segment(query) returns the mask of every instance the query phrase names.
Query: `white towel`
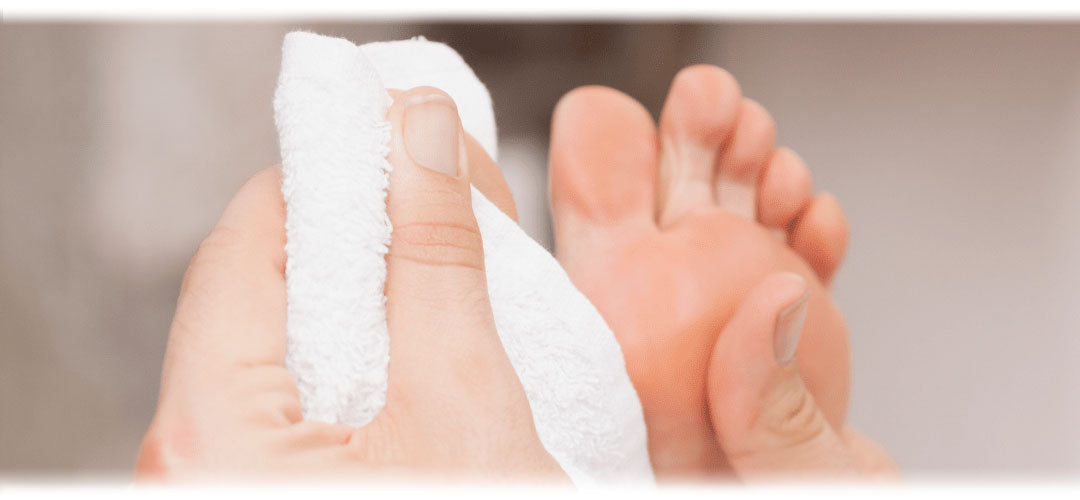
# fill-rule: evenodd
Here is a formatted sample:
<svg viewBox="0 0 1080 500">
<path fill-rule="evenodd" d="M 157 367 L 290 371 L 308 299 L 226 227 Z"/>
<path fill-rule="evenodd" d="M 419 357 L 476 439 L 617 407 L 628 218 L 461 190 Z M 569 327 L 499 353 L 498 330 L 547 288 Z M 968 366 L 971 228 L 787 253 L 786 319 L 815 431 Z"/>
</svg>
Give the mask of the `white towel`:
<svg viewBox="0 0 1080 500">
<path fill-rule="evenodd" d="M 421 39 L 356 46 L 345 40 L 294 31 L 285 37 L 275 108 L 284 174 L 282 189 L 287 206 L 287 239 L 288 349 L 286 363 L 299 385 L 305 418 L 361 426 L 369 422 L 384 405 L 389 353 L 383 290 L 386 274 L 385 256 L 392 232 L 384 204 L 390 166 L 385 158 L 391 128 L 384 115 L 391 102 L 385 88 L 406 89 L 423 84 L 441 88 L 456 100 L 464 126 L 494 158 L 496 142 L 494 115 L 488 93 L 459 55 L 447 46 Z M 490 298 L 500 338 L 525 390 L 542 443 L 577 485 L 653 480 L 641 407 L 627 374 L 619 345 L 599 313 L 571 282 L 556 260 L 474 188 L 473 205 L 483 241 Z"/>
</svg>

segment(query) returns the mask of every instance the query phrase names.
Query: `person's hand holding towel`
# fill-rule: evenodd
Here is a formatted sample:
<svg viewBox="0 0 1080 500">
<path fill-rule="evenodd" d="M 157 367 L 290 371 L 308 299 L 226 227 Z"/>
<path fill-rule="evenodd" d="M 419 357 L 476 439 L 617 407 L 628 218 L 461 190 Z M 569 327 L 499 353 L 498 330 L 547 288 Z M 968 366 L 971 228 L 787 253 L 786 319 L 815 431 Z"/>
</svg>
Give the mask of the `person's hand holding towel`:
<svg viewBox="0 0 1080 500">
<path fill-rule="evenodd" d="M 217 225 L 200 246 L 185 276 L 167 347 L 158 410 L 140 450 L 136 473 L 142 479 L 266 478 L 328 476 L 354 478 L 408 472 L 444 477 L 541 478 L 565 480 L 564 473 L 540 443 L 526 396 L 497 335 L 486 286 L 483 249 L 470 199 L 469 167 L 464 155 L 464 136 L 453 100 L 437 90 L 422 87 L 399 95 L 387 116 L 394 129 L 389 161 L 393 166 L 387 208 L 395 229 L 387 260 L 387 318 L 392 352 L 386 405 L 373 422 L 361 428 L 303 420 L 297 384 L 286 368 L 285 212 L 279 169 L 269 169 L 253 177 L 230 202 Z"/>
</svg>

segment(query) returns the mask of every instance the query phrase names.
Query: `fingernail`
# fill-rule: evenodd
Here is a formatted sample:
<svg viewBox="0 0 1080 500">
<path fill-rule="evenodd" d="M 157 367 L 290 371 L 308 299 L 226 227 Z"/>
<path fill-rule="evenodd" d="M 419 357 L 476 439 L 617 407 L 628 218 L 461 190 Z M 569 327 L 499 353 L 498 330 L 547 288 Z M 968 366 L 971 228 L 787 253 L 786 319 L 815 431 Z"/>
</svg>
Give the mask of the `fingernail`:
<svg viewBox="0 0 1080 500">
<path fill-rule="evenodd" d="M 806 289 L 800 298 L 794 303 L 785 308 L 779 315 L 776 325 L 774 337 L 774 351 L 777 362 L 782 365 L 789 363 L 794 358 L 807 312 L 807 304 L 810 290 Z"/>
<path fill-rule="evenodd" d="M 415 163 L 434 171 L 453 176 L 457 176 L 459 153 L 459 121 L 456 109 L 451 99 L 439 94 L 418 96 L 408 102 L 404 115 L 403 137 L 406 150 Z"/>
</svg>

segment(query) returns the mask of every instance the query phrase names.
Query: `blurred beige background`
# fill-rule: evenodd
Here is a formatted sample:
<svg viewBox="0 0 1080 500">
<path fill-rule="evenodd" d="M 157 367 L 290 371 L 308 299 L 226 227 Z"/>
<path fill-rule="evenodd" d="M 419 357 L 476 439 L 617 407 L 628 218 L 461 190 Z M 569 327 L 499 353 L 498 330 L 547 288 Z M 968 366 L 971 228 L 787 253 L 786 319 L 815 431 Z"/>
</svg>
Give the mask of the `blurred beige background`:
<svg viewBox="0 0 1080 500">
<path fill-rule="evenodd" d="M 283 33 L 299 27 L 363 42 L 423 35 L 457 48 L 492 91 L 501 132 L 500 161 L 518 201 L 523 226 L 549 248 L 551 237 L 545 199 L 548 120 L 558 96 L 577 85 L 596 83 L 617 87 L 640 99 L 656 115 L 673 73 L 685 65 L 702 61 L 724 66 L 740 80 L 745 93 L 768 106 L 779 123 L 779 141 L 799 151 L 815 171 L 817 187 L 834 192 L 847 207 L 853 230 L 848 260 L 834 291 L 852 329 L 854 381 L 851 421 L 880 441 L 913 477 L 1070 476 L 1080 474 L 1080 101 L 1080 25 L 928 24 L 495 25 L 311 24 L 0 24 L 0 475 L 125 476 L 152 413 L 166 335 L 185 263 L 235 190 L 250 173 L 278 161 L 271 103 Z"/>
</svg>

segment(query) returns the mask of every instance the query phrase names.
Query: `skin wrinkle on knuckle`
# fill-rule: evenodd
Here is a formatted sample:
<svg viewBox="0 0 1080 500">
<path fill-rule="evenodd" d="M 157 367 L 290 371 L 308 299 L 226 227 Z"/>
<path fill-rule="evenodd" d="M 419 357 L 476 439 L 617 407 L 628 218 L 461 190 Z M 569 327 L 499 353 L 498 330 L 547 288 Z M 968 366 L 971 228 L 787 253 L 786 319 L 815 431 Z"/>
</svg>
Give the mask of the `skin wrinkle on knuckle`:
<svg viewBox="0 0 1080 500">
<path fill-rule="evenodd" d="M 261 393 L 250 398 L 244 406 L 246 411 L 243 415 L 244 420 L 251 424 L 251 428 L 286 428 L 302 420 L 300 404 L 297 399 L 285 396 L 280 393 Z"/>
<path fill-rule="evenodd" d="M 801 379 L 797 377 L 785 377 L 771 384 L 765 391 L 763 400 L 764 408 L 758 415 L 753 424 L 756 431 L 769 441 L 769 448 L 775 449 L 780 448 L 793 449 L 817 439 L 828 430 L 828 425 L 818 410 L 813 396 L 803 387 Z"/>
<path fill-rule="evenodd" d="M 300 393 L 294 378 L 281 363 L 275 362 L 256 363 L 246 361 L 245 365 L 248 382 L 241 389 L 257 393 L 277 393 L 289 397 L 299 399 Z"/>
<path fill-rule="evenodd" d="M 275 427 L 285 424 L 295 423 L 302 420 L 300 412 L 300 393 L 295 381 L 283 366 L 272 364 L 263 364 L 251 368 L 239 370 L 232 377 L 222 377 L 233 382 L 228 390 L 230 394 L 236 395 L 234 399 L 246 410 L 246 415 L 254 421 Z"/>
<path fill-rule="evenodd" d="M 483 271 L 483 249 L 478 228 L 473 224 L 462 224 L 439 222 L 417 221 L 394 227 L 393 233 L 394 240 L 387 255 L 388 258 L 409 260 L 422 264 L 438 266 L 465 267 Z"/>
</svg>

